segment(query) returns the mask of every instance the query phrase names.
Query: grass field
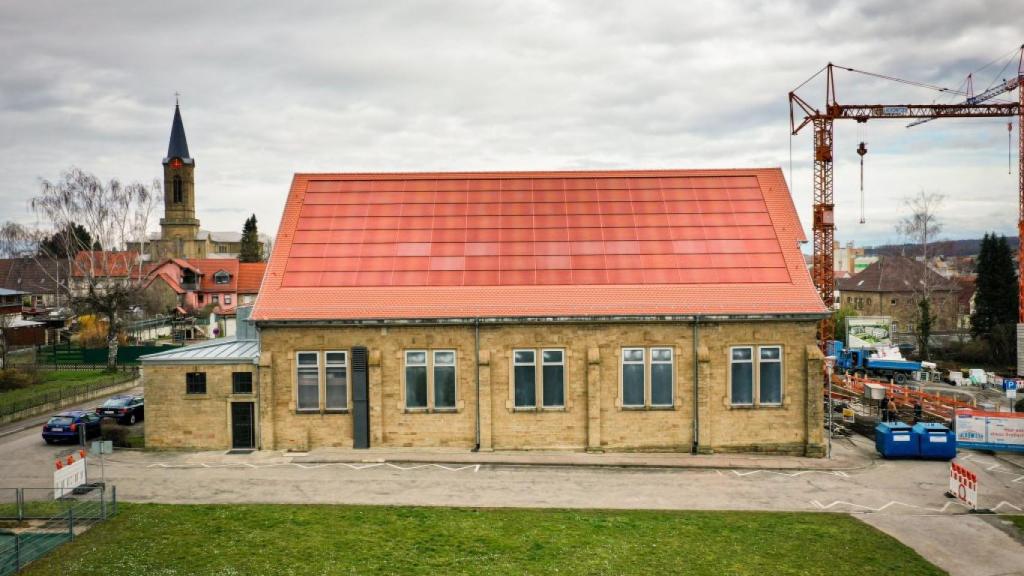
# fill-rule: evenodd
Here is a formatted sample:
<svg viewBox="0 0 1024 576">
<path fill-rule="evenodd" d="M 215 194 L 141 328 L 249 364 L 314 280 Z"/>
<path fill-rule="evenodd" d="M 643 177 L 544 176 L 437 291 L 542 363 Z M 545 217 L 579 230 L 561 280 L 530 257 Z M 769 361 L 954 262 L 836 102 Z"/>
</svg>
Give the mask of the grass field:
<svg viewBox="0 0 1024 576">
<path fill-rule="evenodd" d="M 62 547 L 27 570 L 26 575 L 74 574 L 78 576 L 116 574 L 204 575 L 208 574 L 313 575 L 336 574 L 641 574 L 755 574 L 759 576 L 786 574 L 930 575 L 943 573 L 901 543 L 846 515 L 807 513 L 600 511 L 269 505 L 181 505 L 123 504 L 118 516 Z"/>
<path fill-rule="evenodd" d="M 1020 530 L 1024 533 L 1024 515 L 1010 515 L 1002 517 L 1010 521 Z"/>
<path fill-rule="evenodd" d="M 129 372 L 108 373 L 102 370 L 78 370 L 74 371 L 40 371 L 41 382 L 32 386 L 0 393 L 0 413 L 5 413 L 4 407 L 15 405 L 22 407 L 26 407 L 39 404 L 59 398 L 61 394 L 68 396 L 107 384 L 111 384 L 131 380 L 135 376 Z"/>
</svg>

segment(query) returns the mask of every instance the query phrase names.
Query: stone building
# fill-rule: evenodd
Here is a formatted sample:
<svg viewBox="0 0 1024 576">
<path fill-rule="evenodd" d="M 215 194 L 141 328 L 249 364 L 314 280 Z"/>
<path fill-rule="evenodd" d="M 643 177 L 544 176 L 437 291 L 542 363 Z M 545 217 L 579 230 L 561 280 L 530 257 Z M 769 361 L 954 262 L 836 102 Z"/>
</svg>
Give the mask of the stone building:
<svg viewBox="0 0 1024 576">
<path fill-rule="evenodd" d="M 960 285 L 955 281 L 944 277 L 919 261 L 900 256 L 880 256 L 878 260 L 860 272 L 848 278 L 837 279 L 836 284 L 842 306 L 855 310 L 860 316 L 890 316 L 893 320 L 893 333 L 900 342 L 912 342 L 920 315 L 918 304 L 927 290 L 931 295 L 931 309 L 935 319 L 932 330 L 937 333 L 956 331 L 960 323 L 959 301 Z"/>
<path fill-rule="evenodd" d="M 148 427 L 161 432 L 146 439 L 151 447 L 225 448 L 239 445 L 234 436 L 235 403 L 253 404 L 255 448 L 308 450 L 320 447 L 451 447 L 469 449 L 661 450 L 686 452 L 757 451 L 822 456 L 822 357 L 815 343 L 815 323 L 827 313 L 812 284 L 797 244 L 806 241 L 780 169 L 755 170 L 295 175 L 274 248 L 252 316 L 258 329 L 259 351 L 253 393 L 233 393 L 230 382 L 240 364 L 204 364 L 201 355 L 157 375 L 145 364 Z M 239 437 L 245 438 L 247 408 L 239 408 Z"/>
<path fill-rule="evenodd" d="M 241 233 L 232 231 L 224 232 L 213 232 L 201 229 L 199 220 L 196 214 L 195 160 L 190 154 L 179 107 L 176 103 L 167 153 L 162 162 L 164 175 L 164 197 L 163 216 L 160 220 L 160 232 L 151 236 L 145 243 L 135 242 L 128 243 L 128 248 L 145 255 L 148 260 L 156 262 L 171 258 L 237 258 L 241 249 Z M 268 251 L 269 239 L 261 234 L 261 240 L 264 244 L 264 254 Z"/>
</svg>

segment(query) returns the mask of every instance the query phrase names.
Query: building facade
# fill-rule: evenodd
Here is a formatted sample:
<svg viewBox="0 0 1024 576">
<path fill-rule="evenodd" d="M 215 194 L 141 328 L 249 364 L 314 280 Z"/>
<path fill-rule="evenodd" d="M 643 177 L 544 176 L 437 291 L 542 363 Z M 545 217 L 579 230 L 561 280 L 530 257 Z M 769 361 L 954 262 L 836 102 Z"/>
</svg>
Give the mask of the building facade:
<svg viewBox="0 0 1024 576">
<path fill-rule="evenodd" d="M 933 325 L 933 332 L 955 332 L 961 324 L 959 296 L 961 288 L 956 282 L 944 277 L 920 262 L 901 256 L 880 256 L 878 260 L 859 273 L 836 281 L 842 306 L 852 309 L 862 316 L 890 316 L 893 320 L 893 333 L 902 342 L 913 342 L 920 316 L 919 303 L 926 293 L 930 294 L 931 311 L 935 318 Z"/>
<path fill-rule="evenodd" d="M 822 356 L 815 343 L 815 323 L 828 312 L 813 287 L 797 244 L 805 239 L 780 170 L 750 170 L 451 174 L 296 175 L 252 318 L 258 328 L 259 349 L 254 399 L 256 414 L 254 442 L 258 448 L 308 450 L 323 447 L 440 447 L 492 449 L 649 450 L 690 452 L 755 451 L 822 456 Z M 146 445 L 157 447 L 225 448 L 223 436 L 196 437 L 196 429 L 227 429 L 232 396 L 190 393 L 187 374 L 207 371 L 199 359 L 175 372 L 147 379 L 172 414 L 209 401 L 211 420 L 149 422 L 162 433 Z M 225 391 L 229 375 L 211 369 L 204 380 Z"/>
</svg>

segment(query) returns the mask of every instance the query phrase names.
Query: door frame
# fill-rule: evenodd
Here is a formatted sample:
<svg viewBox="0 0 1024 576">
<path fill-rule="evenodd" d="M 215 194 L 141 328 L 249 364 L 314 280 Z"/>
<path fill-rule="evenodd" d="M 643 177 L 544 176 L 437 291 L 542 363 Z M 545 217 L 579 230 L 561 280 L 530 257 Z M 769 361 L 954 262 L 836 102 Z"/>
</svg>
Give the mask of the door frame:
<svg viewBox="0 0 1024 576">
<path fill-rule="evenodd" d="M 230 437 L 230 449 L 249 450 L 247 449 L 257 450 L 256 434 L 257 436 L 256 425 L 256 402 L 253 400 L 239 400 L 229 402 L 229 409 L 230 419 L 229 423 Z M 249 446 L 236 446 L 235 427 L 235 415 L 234 404 L 248 404 L 250 407 L 250 429 Z"/>
</svg>

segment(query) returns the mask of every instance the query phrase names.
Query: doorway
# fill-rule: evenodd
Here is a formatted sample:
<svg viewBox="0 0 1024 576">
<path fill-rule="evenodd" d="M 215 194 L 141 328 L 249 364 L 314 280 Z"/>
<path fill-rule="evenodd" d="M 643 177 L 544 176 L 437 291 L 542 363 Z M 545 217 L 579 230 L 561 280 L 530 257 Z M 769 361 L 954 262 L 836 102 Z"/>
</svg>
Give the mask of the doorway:
<svg viewBox="0 0 1024 576">
<path fill-rule="evenodd" d="M 232 436 L 232 449 L 255 449 L 255 439 L 254 435 L 255 429 L 254 414 L 254 402 L 234 402 L 231 404 Z"/>
</svg>

